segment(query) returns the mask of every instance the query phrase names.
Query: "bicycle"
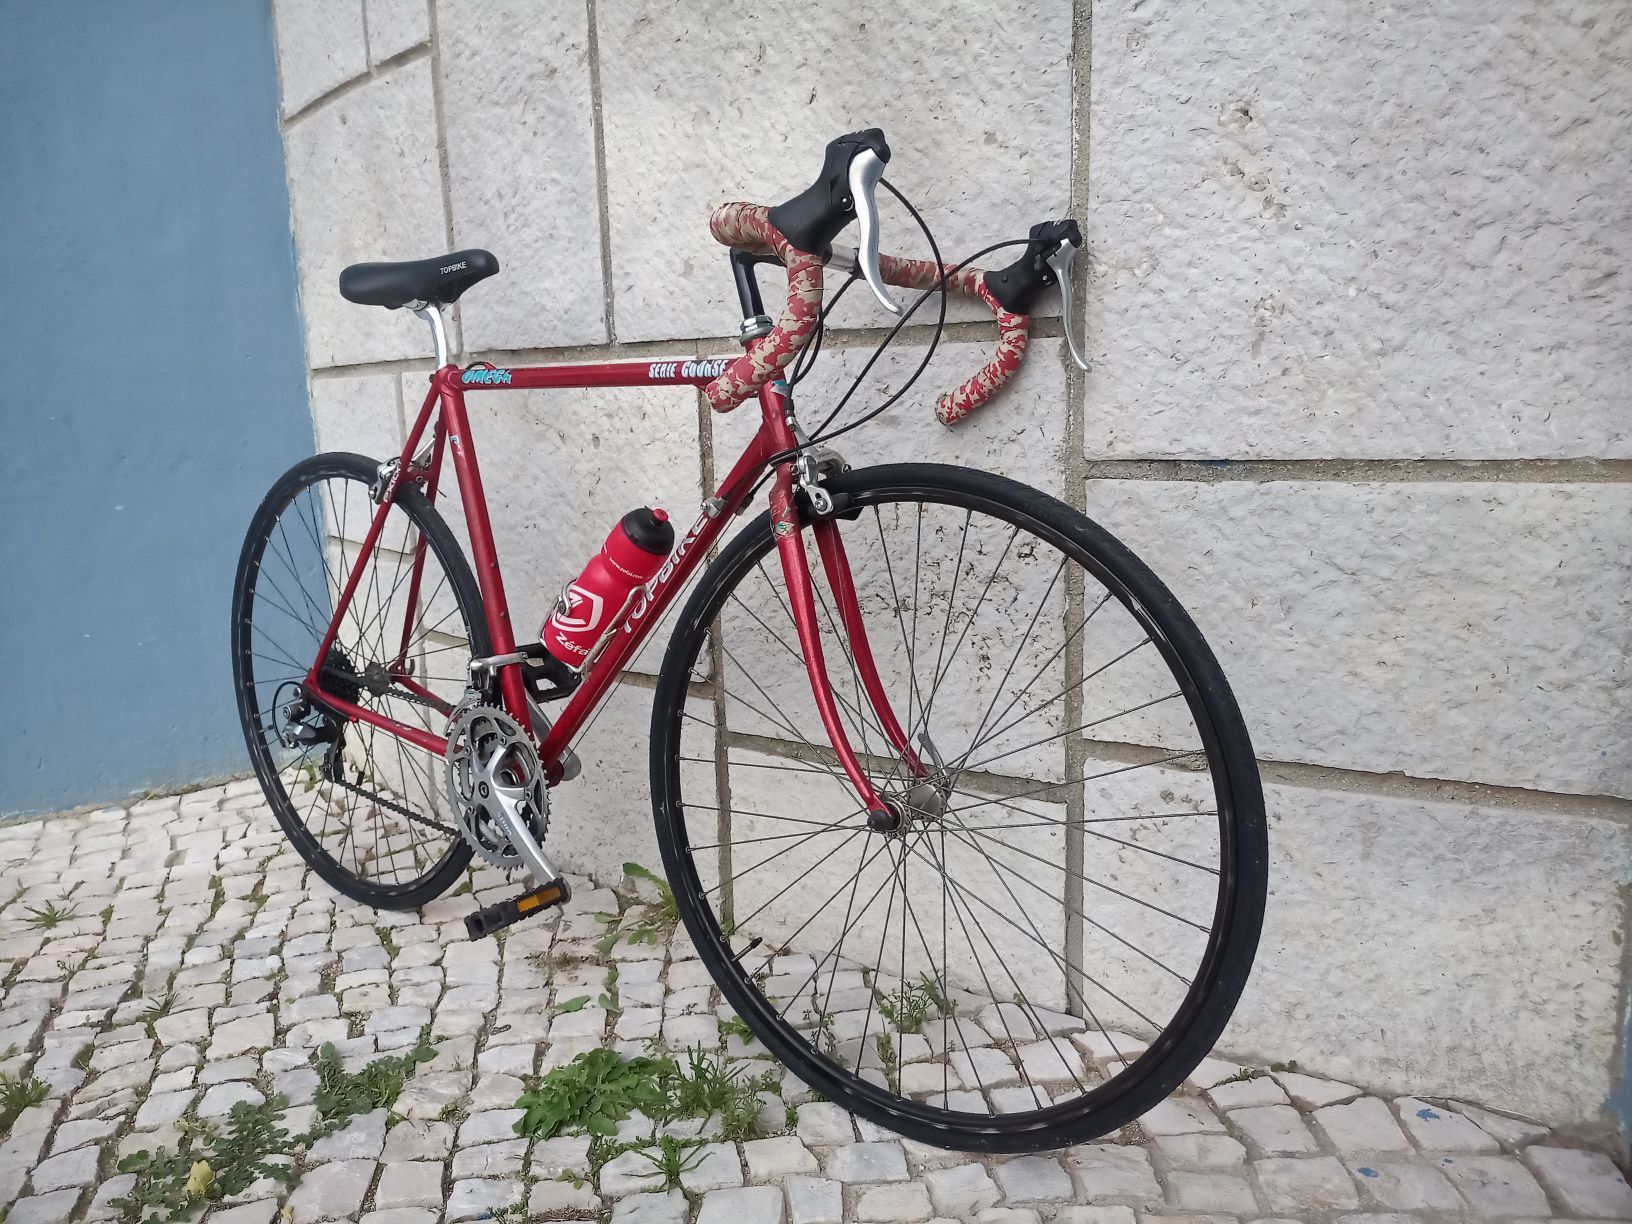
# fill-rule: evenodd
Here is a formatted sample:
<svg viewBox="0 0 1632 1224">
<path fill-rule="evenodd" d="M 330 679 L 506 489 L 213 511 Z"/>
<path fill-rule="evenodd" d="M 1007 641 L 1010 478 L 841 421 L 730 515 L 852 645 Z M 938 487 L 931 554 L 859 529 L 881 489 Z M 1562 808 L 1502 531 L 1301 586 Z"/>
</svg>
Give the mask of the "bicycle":
<svg viewBox="0 0 1632 1224">
<path fill-rule="evenodd" d="M 450 362 L 441 310 L 499 267 L 487 251 L 345 269 L 340 291 L 354 303 L 412 310 L 431 325 L 437 368 L 400 454 L 384 459 L 332 452 L 296 464 L 270 491 L 250 526 L 234 586 L 232 643 L 237 700 L 253 765 L 282 828 L 314 871 L 345 895 L 378 908 L 415 908 L 445 892 L 475 858 L 530 875 L 531 888 L 466 920 L 475 939 L 563 902 L 570 890 L 544 851 L 553 791 L 579 772 L 571 745 L 680 591 L 701 572 L 675 622 L 654 692 L 649 767 L 656 835 L 680 919 L 728 1005 L 800 1081 L 850 1110 L 916 1140 L 965 1150 L 1026 1151 L 1083 1141 L 1128 1122 L 1169 1094 L 1210 1050 L 1231 1014 L 1252 965 L 1264 904 L 1268 859 L 1261 789 L 1246 728 L 1222 672 L 1195 625 L 1157 578 L 1106 531 L 1059 500 L 995 474 L 904 462 L 852 469 L 827 444 L 861 422 L 805 432 L 791 390 L 820 352 L 825 268 L 864 282 L 905 323 L 888 285 L 919 290 L 912 308 L 953 291 L 987 304 L 999 323 L 998 351 L 981 371 L 939 401 L 947 424 L 985 403 L 1021 365 L 1035 301 L 1058 286 L 1073 357 L 1070 278 L 1080 233 L 1068 219 L 1032 228 L 1018 261 L 994 272 L 944 264 L 926 225 L 931 262 L 880 256 L 876 189 L 890 150 L 875 128 L 831 142 L 817 183 L 781 206 L 722 205 L 710 229 L 727 246 L 743 315 L 741 356 L 503 368 Z M 507 606 L 464 398 L 470 392 L 636 386 L 698 387 L 718 411 L 758 397 L 760 428 L 677 544 L 654 510 L 625 516 L 632 552 L 602 555 L 653 561 L 621 595 L 570 585 L 537 642 L 518 643 Z M 450 452 L 475 570 L 436 506 Z M 773 262 L 787 271 L 787 306 L 774 324 L 762 307 L 755 268 Z M 768 484 L 768 507 L 725 536 Z M 862 238 L 854 251 L 833 241 L 854 220 Z M 575 657 L 547 644 L 570 629 Z M 805 538 L 814 538 L 823 581 L 816 581 Z"/>
</svg>

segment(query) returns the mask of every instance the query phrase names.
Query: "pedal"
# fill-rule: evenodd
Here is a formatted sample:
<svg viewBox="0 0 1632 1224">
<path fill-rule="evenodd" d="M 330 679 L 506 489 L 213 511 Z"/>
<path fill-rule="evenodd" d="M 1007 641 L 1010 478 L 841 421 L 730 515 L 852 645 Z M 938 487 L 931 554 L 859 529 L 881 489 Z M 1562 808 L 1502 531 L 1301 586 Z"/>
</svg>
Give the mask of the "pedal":
<svg viewBox="0 0 1632 1224">
<path fill-rule="evenodd" d="M 570 899 L 571 889 L 566 878 L 559 878 L 549 884 L 509 900 L 501 901 L 467 916 L 465 922 L 469 939 L 475 940 L 491 935 L 553 906 L 560 906 Z"/>
</svg>

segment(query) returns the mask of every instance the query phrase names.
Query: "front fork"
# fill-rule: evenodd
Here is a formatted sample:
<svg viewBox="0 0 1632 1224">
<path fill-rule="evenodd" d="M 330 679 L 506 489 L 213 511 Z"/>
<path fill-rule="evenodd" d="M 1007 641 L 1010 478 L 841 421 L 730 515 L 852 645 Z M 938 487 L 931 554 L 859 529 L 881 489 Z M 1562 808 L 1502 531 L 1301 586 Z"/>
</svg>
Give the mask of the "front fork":
<svg viewBox="0 0 1632 1224">
<path fill-rule="evenodd" d="M 772 527 L 788 593 L 790 607 L 817 710 L 830 743 L 874 830 L 891 832 L 902 823 L 903 815 L 880 796 L 855 754 L 837 708 L 821 642 L 811 570 L 804 545 L 792 462 L 783 462 L 775 471 L 770 498 Z M 829 517 L 810 524 L 860 681 L 885 737 L 916 779 L 925 779 L 929 774 L 901 726 L 881 682 L 861 613 L 846 550 L 836 522 Z"/>
</svg>

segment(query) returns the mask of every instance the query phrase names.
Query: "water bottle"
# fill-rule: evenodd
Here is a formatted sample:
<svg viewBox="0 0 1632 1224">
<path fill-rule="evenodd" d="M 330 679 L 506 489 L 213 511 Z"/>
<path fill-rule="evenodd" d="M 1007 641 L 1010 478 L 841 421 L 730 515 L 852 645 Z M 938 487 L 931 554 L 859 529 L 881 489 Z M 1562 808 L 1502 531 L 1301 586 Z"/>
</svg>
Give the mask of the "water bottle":
<svg viewBox="0 0 1632 1224">
<path fill-rule="evenodd" d="M 625 514 L 578 578 L 567 586 L 541 629 L 541 638 L 550 655 L 576 672 L 582 668 L 607 633 L 621 624 L 635 591 L 656 575 L 672 550 L 675 532 L 665 511 L 643 507 Z"/>
</svg>

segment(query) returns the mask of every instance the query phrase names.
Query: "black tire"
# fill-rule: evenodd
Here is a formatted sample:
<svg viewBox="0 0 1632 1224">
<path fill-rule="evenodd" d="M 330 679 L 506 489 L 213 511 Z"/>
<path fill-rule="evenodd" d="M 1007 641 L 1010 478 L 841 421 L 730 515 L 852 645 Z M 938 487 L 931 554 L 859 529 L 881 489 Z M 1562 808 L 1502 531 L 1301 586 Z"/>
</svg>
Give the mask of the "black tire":
<svg viewBox="0 0 1632 1224">
<path fill-rule="evenodd" d="M 1183 703 L 1203 745 L 1191 755 L 1206 762 L 1217 810 L 1182 813 L 1202 817 L 1217 815 L 1218 867 L 1217 899 L 1204 951 L 1193 979 L 1171 989 L 1178 1001 L 1170 1019 L 1141 1054 L 1117 1055 L 1129 1061 L 1106 1062 L 1108 1081 L 1082 1088 L 1082 1095 L 1040 1108 L 1006 1114 L 992 1103 L 989 1116 L 952 1107 L 953 1094 L 941 1093 L 939 1107 L 904 1094 L 901 1064 L 871 1080 L 862 1077 L 867 1033 L 864 1027 L 854 1071 L 836 1061 L 831 1027 L 825 1030 L 826 1055 L 817 1039 L 825 1019 L 807 1033 L 782 1016 L 790 1005 L 784 998 L 780 1012 L 760 986 L 766 975 L 785 970 L 762 967 L 758 981 L 748 966 L 748 954 L 759 940 L 738 947 L 754 933 L 738 927 L 739 913 L 724 922 L 711 901 L 698 863 L 709 873 L 717 861 L 722 885 L 736 850 L 723 850 L 729 836 L 730 817 L 698 815 L 698 811 L 720 813 L 738 804 L 730 786 L 720 782 L 721 754 L 704 752 L 695 739 L 684 749 L 681 737 L 689 732 L 705 746 L 717 733 L 699 729 L 699 693 L 711 677 L 734 675 L 720 659 L 731 654 L 732 632 L 723 634 L 724 647 L 711 645 L 712 626 L 729 624 L 723 617 L 737 587 L 752 580 L 760 561 L 775 551 L 769 518 L 765 513 L 743 527 L 705 572 L 677 619 L 655 694 L 651 741 L 651 777 L 657 840 L 685 927 L 721 992 L 765 1047 L 809 1087 L 858 1115 L 912 1139 L 942 1147 L 985 1152 L 1026 1152 L 1062 1147 L 1102 1136 L 1132 1121 L 1172 1093 L 1210 1051 L 1226 1025 L 1246 983 L 1258 942 L 1267 888 L 1267 844 L 1261 787 L 1250 739 L 1232 693 L 1214 657 L 1194 623 L 1158 579 L 1129 550 L 1087 517 L 1050 496 L 1000 476 L 942 465 L 904 464 L 868 468 L 847 473 L 826 482 L 852 520 L 851 530 L 860 530 L 869 514 L 877 518 L 882 555 L 889 555 L 880 508 L 887 508 L 890 523 L 899 524 L 908 510 L 888 504 L 920 502 L 916 510 L 921 536 L 926 504 L 964 514 L 965 541 L 970 517 L 976 513 L 1022 530 L 1082 568 L 1090 580 L 1097 580 L 1120 607 L 1146 632 L 1171 677 L 1179 682 Z M 711 755 L 715 761 L 716 807 L 686 801 L 682 792 L 684 758 L 694 786 L 706 791 L 703 761 Z M 788 954 L 805 951 L 781 931 L 754 956 L 796 959 Z M 836 690 L 850 685 L 843 659 L 830 642 L 826 661 Z M 945 940 L 945 893 L 948 870 L 940 868 L 944 965 L 953 966 L 952 945 Z M 960 1048 L 943 1019 L 940 1038 L 943 1061 L 953 1061 Z M 710 830 L 710 820 L 718 820 L 718 835 L 694 839 L 685 811 L 689 805 L 700 828 Z M 903 965 L 900 982 L 909 981 L 905 968 L 908 922 L 899 922 Z M 785 811 L 797 811 L 806 826 L 813 823 L 814 807 L 795 807 L 791 798 Z M 805 857 L 810 863 L 838 864 L 837 852 L 817 859 L 813 847 Z M 775 774 L 779 788 L 798 782 L 799 773 Z M 833 973 L 844 963 L 844 935 L 841 931 Z M 819 723 L 810 728 L 810 739 L 826 745 Z M 917 591 L 914 587 L 913 639 L 918 634 Z M 885 957 L 881 935 L 879 965 L 888 968 L 894 952 Z M 778 987 L 797 1001 L 803 987 Z M 809 548 L 814 576 L 822 573 L 813 548 Z M 1015 991 L 1014 1004 L 1030 1006 L 1022 991 Z M 1001 1018 L 1004 997 L 990 992 Z M 911 652 L 906 656 L 916 684 L 917 665 Z M 917 934 L 927 955 L 933 955 L 921 928 Z M 1203 827 L 1212 838 L 1212 819 L 1186 828 Z M 909 907 L 903 867 L 902 910 Z M 910 851 L 903 843 L 900 862 L 907 863 Z M 726 696 L 718 696 L 716 709 L 725 709 Z M 818 760 L 809 753 L 800 758 L 807 765 Z M 865 858 L 868 832 L 860 829 Z M 975 747 L 980 745 L 981 726 L 974 731 Z M 783 658 L 783 666 L 798 667 L 797 661 Z M 870 1021 L 874 1005 L 870 996 L 866 1004 Z M 889 908 L 887 903 L 883 923 L 888 933 Z M 712 670 L 698 661 L 713 657 Z M 1057 956 L 1069 982 L 1070 969 Z M 856 902 L 856 885 L 851 885 L 851 904 Z M 717 885 L 722 899 L 733 894 Z M 1181 710 L 1174 691 L 1172 710 Z M 927 728 L 931 716 L 926 708 L 923 719 Z M 830 979 L 827 998 L 835 998 Z M 802 866 L 790 869 L 797 872 L 815 869 Z M 733 656 L 731 662 L 751 676 Z M 878 630 L 871 632 L 877 651 Z M 956 1016 L 955 1004 L 944 1014 Z M 896 851 L 889 851 L 893 870 Z M 822 994 L 819 979 L 813 993 Z M 902 605 L 897 594 L 897 616 Z"/>
<path fill-rule="evenodd" d="M 313 805 L 323 804 L 325 830 L 332 804 L 346 802 L 346 815 L 354 819 L 350 795 L 324 776 L 325 767 L 306 755 L 280 765 L 272 755 L 277 707 L 293 693 L 282 676 L 295 649 L 286 647 L 274 658 L 263 628 L 257 641 L 258 587 L 270 547 L 285 559 L 275 577 L 269 573 L 263 616 L 299 638 L 300 621 L 287 614 L 290 600 L 311 610 L 303 615 L 313 624 L 324 622 L 334 597 L 336 577 L 325 554 L 320 556 L 325 581 L 311 597 L 305 587 L 298 599 L 283 588 L 301 582 L 309 537 L 320 550 L 335 543 L 308 506 L 286 519 L 297 500 L 324 482 L 342 482 L 345 490 L 355 489 L 368 513 L 367 493 L 380 462 L 355 453 L 321 453 L 294 466 L 275 483 L 254 515 L 240 557 L 233 591 L 231 644 L 237 707 L 254 770 L 273 812 L 295 848 L 317 874 L 345 896 L 379 909 L 417 909 L 449 889 L 469 865 L 473 850 L 436 809 L 440 763 L 413 748 L 425 761 L 399 765 L 400 803 L 415 810 L 439 840 L 427 852 L 413 846 L 410 853 L 417 873 L 384 881 L 362 875 L 363 860 L 349 868 L 306 823 Z M 455 603 L 469 649 L 480 655 L 491 654 L 479 588 L 455 536 L 417 488 L 405 483 L 398 488 L 393 505 L 422 536 Z M 304 818 L 289 788 L 291 764 L 305 771 L 308 813 Z M 429 728 L 445 716 L 434 710 L 421 717 Z M 398 761 L 406 760 L 398 740 L 386 738 Z M 257 681 L 257 659 L 274 675 Z M 345 734 L 363 735 L 360 724 L 346 724 Z M 408 794 L 410 773 L 421 796 Z M 356 699 L 364 705 L 373 700 L 365 690 Z M 314 655 L 319 641 L 312 639 L 306 648 Z M 375 739 L 366 750 L 372 764 Z"/>
</svg>

